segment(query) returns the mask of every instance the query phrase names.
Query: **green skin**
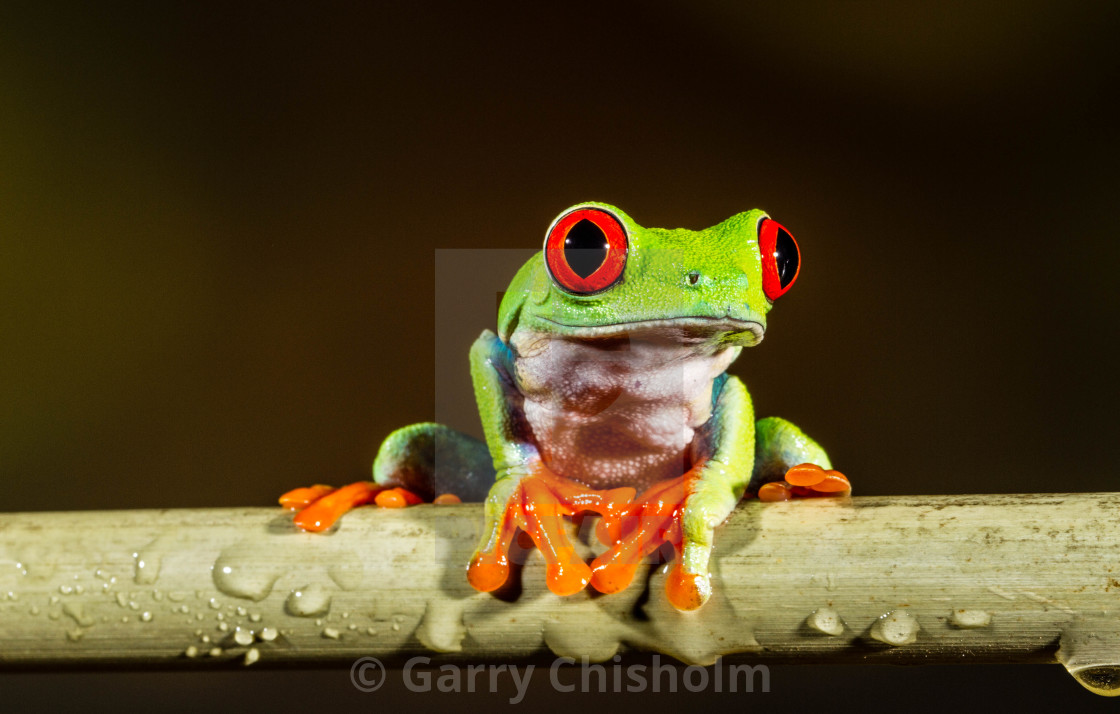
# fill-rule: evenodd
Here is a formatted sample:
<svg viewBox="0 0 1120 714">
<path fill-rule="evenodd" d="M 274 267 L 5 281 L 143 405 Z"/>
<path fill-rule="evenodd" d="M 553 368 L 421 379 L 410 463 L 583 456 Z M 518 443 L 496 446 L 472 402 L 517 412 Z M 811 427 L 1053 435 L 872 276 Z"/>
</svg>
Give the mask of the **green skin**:
<svg viewBox="0 0 1120 714">
<path fill-rule="evenodd" d="M 517 272 L 500 306 L 497 335 L 486 329 L 472 347 L 469 361 L 486 444 L 436 424 L 418 424 L 396 431 L 384 441 L 374 465 L 374 480 L 382 485 L 402 485 L 429 497 L 438 492 L 454 492 L 466 500 L 485 500 L 485 526 L 480 551 L 494 547 L 506 507 L 519 481 L 541 462 L 554 473 L 597 489 L 631 485 L 639 490 L 692 467 L 697 474 L 679 517 L 684 538 L 681 564 L 685 572 L 706 579 L 714 531 L 730 514 L 745 491 L 782 478 L 789 467 L 806 462 L 832 468 L 825 451 L 790 422 L 777 418 L 755 420 L 751 399 L 742 381 L 724 371 L 744 347 L 760 342 L 772 304 L 762 290 L 762 265 L 756 232 L 765 212 L 752 209 L 703 231 L 643 228 L 614 206 L 586 202 L 614 214 L 626 228 L 630 248 L 622 278 L 611 287 L 593 295 L 575 295 L 560 288 L 549 275 L 542 252 L 535 255 Z M 628 458 L 616 458 L 604 444 L 618 444 Z M 640 389 L 643 380 L 654 385 L 651 392 Z"/>
</svg>

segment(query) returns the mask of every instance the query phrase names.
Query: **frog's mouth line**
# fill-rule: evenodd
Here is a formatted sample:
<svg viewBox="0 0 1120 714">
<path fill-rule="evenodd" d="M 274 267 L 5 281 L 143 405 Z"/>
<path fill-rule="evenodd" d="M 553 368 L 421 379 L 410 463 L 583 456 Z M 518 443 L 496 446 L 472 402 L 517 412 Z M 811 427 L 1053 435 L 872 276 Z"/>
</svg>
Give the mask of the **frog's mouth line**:
<svg viewBox="0 0 1120 714">
<path fill-rule="evenodd" d="M 695 339 L 710 339 L 722 336 L 721 340 L 749 345 L 755 345 L 763 339 L 765 328 L 760 322 L 729 317 L 708 317 L 686 316 L 682 317 L 614 323 L 605 325 L 587 326 L 565 324 L 543 317 L 541 319 L 559 327 L 561 333 L 582 338 L 614 337 L 622 334 L 645 333 L 671 333 Z M 742 340 L 749 333 L 750 337 Z"/>
</svg>

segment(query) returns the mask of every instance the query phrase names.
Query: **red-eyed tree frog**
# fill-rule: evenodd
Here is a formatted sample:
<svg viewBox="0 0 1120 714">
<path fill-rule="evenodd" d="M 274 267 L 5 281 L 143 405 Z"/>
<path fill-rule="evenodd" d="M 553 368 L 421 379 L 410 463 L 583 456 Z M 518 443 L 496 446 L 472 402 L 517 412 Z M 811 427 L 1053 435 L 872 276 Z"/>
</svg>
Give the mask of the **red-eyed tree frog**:
<svg viewBox="0 0 1120 714">
<path fill-rule="evenodd" d="M 668 542 L 676 551 L 676 562 L 666 582 L 667 597 L 680 610 L 698 609 L 710 596 L 709 560 L 714 532 L 744 496 L 757 495 L 762 501 L 851 493 L 847 478 L 833 470 L 824 449 L 786 420 L 772 417 L 755 421 L 751 399 L 740 379 L 725 372 L 743 348 L 762 341 L 770 308 L 794 283 L 801 267 L 798 245 L 788 231 L 759 209 L 741 213 L 703 231 L 644 228 L 615 206 L 585 202 L 563 211 L 549 226 L 543 248 L 519 270 L 500 304 L 497 334 L 485 329 L 470 350 L 470 368 L 486 443 L 434 423 L 417 424 L 395 431 L 383 442 L 373 467 L 373 480 L 334 489 L 320 485 L 288 492 L 280 502 L 298 511 L 295 522 L 307 530 L 325 530 L 348 509 L 372 501 L 383 506 L 402 506 L 425 501 L 485 500 L 485 532 L 467 571 L 470 583 L 481 592 L 498 589 L 509 576 L 509 549 L 518 529 L 528 533 L 547 562 L 547 585 L 557 595 L 574 594 L 589 585 L 606 594 L 627 588 L 642 560 Z M 563 528 L 562 517 L 589 511 L 601 516 L 596 532 L 608 549 L 589 564 L 577 556 Z"/>
</svg>

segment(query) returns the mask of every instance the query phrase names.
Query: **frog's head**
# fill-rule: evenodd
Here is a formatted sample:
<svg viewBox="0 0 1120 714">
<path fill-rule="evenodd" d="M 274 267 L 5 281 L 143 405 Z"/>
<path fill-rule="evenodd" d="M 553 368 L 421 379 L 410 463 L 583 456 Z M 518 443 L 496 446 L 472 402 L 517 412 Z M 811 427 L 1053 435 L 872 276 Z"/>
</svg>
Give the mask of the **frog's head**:
<svg viewBox="0 0 1120 714">
<path fill-rule="evenodd" d="M 760 210 L 745 211 L 705 230 L 643 228 L 617 207 L 589 201 L 567 209 L 553 221 L 546 234 L 544 250 L 530 259 L 517 275 L 502 302 L 498 330 L 506 340 L 517 326 L 579 338 L 609 337 L 621 333 L 648 332 L 672 333 L 675 337 L 742 346 L 756 345 L 765 334 L 765 316 L 775 300 L 788 290 L 798 275 L 799 253 L 796 242 L 784 228 Z"/>
</svg>

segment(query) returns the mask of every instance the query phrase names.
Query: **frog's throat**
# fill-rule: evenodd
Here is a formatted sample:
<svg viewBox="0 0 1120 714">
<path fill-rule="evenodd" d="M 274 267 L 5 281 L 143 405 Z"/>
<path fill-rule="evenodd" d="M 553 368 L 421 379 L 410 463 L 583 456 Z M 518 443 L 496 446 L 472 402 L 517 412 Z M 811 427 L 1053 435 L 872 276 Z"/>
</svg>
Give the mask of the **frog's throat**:
<svg viewBox="0 0 1120 714">
<path fill-rule="evenodd" d="M 638 334 L 677 333 L 704 339 L 720 338 L 720 341 L 727 341 L 749 346 L 757 344 L 763 339 L 765 328 L 760 322 L 729 317 L 709 317 L 691 316 L 622 322 L 590 326 L 566 324 L 538 315 L 538 319 L 553 325 L 560 334 L 577 338 L 604 338 L 627 334 Z"/>
</svg>

